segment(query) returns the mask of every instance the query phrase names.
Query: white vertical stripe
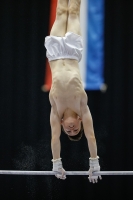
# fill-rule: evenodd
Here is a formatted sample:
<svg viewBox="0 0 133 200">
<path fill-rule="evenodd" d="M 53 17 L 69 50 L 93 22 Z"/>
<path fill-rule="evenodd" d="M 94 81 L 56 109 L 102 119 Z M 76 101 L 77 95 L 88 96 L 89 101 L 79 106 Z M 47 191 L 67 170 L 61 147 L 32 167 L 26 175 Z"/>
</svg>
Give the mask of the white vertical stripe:
<svg viewBox="0 0 133 200">
<path fill-rule="evenodd" d="M 86 67 L 86 60 L 87 44 L 87 28 L 88 24 L 87 19 L 88 5 L 88 1 L 90 0 L 82 0 L 81 3 L 80 18 L 81 29 L 81 33 L 83 38 L 83 54 L 82 59 L 79 64 L 79 65 L 81 76 L 83 83 L 84 87 L 85 87 Z"/>
</svg>

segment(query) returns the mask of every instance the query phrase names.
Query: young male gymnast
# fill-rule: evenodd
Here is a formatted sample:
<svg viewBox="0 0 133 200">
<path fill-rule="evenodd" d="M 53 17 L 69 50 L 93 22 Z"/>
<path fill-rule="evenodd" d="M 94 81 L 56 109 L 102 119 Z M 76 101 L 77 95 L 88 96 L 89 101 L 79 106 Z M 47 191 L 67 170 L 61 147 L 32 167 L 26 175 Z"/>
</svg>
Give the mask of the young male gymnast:
<svg viewBox="0 0 133 200">
<path fill-rule="evenodd" d="M 47 57 L 49 61 L 52 74 L 52 84 L 49 96 L 51 107 L 50 121 L 52 134 L 51 144 L 53 159 L 53 170 L 57 178 L 64 179 L 66 178 L 65 171 L 63 168 L 62 162 L 60 156 L 61 145 L 60 144 L 60 136 L 62 128 L 71 140 L 78 140 L 82 137 L 83 129 L 87 140 L 90 154 L 89 163 L 89 169 L 88 173 L 89 177 L 89 181 L 94 183 L 98 181 L 98 177 L 101 179 L 101 176 L 91 176 L 93 172 L 99 172 L 100 170 L 99 162 L 97 154 L 97 147 L 94 132 L 92 119 L 90 111 L 87 105 L 87 96 L 85 92 L 83 87 L 78 64 L 82 57 L 82 52 L 83 48 L 82 41 L 80 26 L 80 8 L 81 0 L 58 0 L 56 11 L 56 18 L 50 33 L 50 36 L 45 37 L 45 46 L 47 50 Z"/>
</svg>

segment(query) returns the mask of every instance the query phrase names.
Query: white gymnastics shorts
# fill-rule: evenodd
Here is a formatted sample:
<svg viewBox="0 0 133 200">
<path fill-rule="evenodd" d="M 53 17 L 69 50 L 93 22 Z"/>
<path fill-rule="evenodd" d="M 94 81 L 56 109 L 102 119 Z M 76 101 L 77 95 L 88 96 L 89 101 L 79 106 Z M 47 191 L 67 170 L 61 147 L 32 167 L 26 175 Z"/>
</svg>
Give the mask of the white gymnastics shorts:
<svg viewBox="0 0 133 200">
<path fill-rule="evenodd" d="M 79 63 L 82 57 L 83 45 L 82 37 L 81 36 L 71 32 L 67 32 L 64 37 L 53 36 L 51 35 L 46 37 L 45 40 L 45 44 L 44 44 L 47 50 L 46 55 L 49 61 L 61 59 L 76 59 Z"/>
</svg>

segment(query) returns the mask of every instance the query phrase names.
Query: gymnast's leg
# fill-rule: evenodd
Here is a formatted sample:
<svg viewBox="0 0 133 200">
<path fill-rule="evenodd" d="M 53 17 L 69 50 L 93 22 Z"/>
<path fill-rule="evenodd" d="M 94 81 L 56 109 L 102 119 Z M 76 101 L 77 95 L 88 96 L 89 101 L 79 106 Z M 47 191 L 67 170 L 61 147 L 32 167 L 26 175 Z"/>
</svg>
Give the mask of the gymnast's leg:
<svg viewBox="0 0 133 200">
<path fill-rule="evenodd" d="M 68 17 L 67 28 L 67 32 L 71 32 L 75 33 L 79 35 L 81 35 L 80 24 L 80 10 L 81 0 L 70 0 L 69 2 L 69 6 L 68 10 L 69 12 Z"/>
<path fill-rule="evenodd" d="M 65 35 L 67 26 L 68 10 L 68 1 L 70 0 L 58 0 L 57 4 L 56 13 L 56 18 L 50 33 L 50 35 L 56 36 L 60 36 L 63 37 Z"/>
</svg>

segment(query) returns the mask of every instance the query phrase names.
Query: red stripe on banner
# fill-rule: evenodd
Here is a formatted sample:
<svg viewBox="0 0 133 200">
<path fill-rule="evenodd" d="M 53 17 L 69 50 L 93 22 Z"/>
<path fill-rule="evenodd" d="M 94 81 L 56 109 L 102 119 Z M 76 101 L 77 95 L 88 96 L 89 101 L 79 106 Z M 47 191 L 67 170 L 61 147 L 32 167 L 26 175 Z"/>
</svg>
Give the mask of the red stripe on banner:
<svg viewBox="0 0 133 200">
<path fill-rule="evenodd" d="M 46 71 L 44 81 L 43 91 L 49 91 L 51 87 L 52 81 L 51 70 L 49 65 L 48 58 L 46 61 Z M 50 13 L 49 29 L 49 34 L 50 32 L 50 31 L 55 20 L 56 14 L 56 12 L 57 0 L 51 0 Z"/>
</svg>

